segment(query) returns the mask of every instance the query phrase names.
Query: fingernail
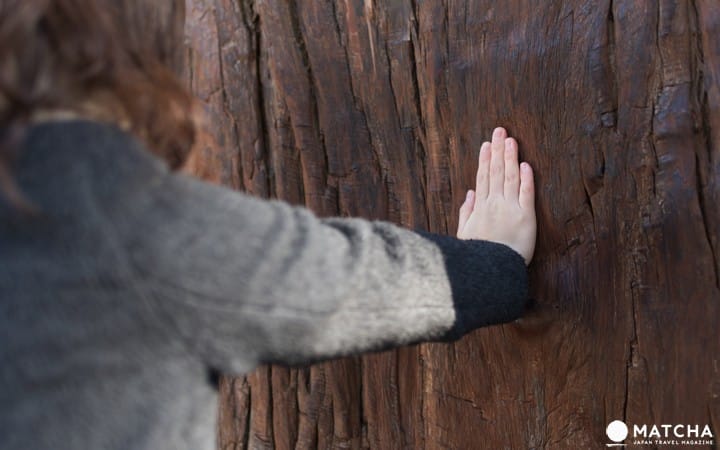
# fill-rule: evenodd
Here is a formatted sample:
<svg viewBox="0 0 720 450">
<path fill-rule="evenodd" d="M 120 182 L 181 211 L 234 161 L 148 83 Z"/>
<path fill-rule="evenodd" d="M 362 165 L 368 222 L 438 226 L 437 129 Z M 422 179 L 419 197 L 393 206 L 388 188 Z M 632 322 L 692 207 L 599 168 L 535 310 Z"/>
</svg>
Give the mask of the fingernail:
<svg viewBox="0 0 720 450">
<path fill-rule="evenodd" d="M 470 201 L 473 195 L 473 191 L 472 190 L 468 190 L 466 196 L 466 201 Z"/>
</svg>

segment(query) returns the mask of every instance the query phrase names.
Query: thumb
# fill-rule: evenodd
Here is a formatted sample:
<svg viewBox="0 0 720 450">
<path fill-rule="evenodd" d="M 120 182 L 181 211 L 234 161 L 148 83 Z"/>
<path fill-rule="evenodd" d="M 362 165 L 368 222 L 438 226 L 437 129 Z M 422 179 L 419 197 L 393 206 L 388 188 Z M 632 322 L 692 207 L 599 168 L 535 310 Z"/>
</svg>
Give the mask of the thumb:
<svg viewBox="0 0 720 450">
<path fill-rule="evenodd" d="M 459 237 L 467 222 L 473 210 L 475 192 L 472 190 L 468 190 L 466 196 L 465 200 L 461 207 L 459 211 L 459 223 L 458 227 L 457 236 Z"/>
</svg>

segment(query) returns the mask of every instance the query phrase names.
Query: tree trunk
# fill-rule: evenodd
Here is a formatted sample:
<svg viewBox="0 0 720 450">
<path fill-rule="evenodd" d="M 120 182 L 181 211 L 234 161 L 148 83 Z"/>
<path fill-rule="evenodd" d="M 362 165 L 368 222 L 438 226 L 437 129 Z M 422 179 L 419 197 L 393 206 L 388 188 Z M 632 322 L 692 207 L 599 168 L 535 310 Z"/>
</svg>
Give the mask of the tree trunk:
<svg viewBox="0 0 720 450">
<path fill-rule="evenodd" d="M 189 167 L 196 174 L 239 190 L 306 205 L 320 215 L 362 216 L 453 235 L 465 191 L 473 185 L 479 147 L 496 125 L 504 126 L 519 141 L 521 157 L 535 168 L 537 188 L 538 244 L 531 271 L 532 312 L 518 322 L 481 329 L 452 344 L 425 344 L 294 369 L 265 365 L 246 377 L 221 379 L 220 448 L 455 448 L 605 448 L 607 423 L 616 419 L 632 424 L 707 424 L 720 431 L 720 280 L 720 5 L 714 0 L 439 1 L 187 0 L 187 82 L 207 106 L 210 133 Z"/>
</svg>

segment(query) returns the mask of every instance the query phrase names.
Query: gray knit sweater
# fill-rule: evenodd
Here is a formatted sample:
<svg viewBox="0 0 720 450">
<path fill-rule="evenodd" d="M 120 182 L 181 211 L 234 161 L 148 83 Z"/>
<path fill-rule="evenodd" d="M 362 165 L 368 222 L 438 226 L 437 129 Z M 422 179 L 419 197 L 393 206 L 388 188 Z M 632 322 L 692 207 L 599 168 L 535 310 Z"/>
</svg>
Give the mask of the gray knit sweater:
<svg viewBox="0 0 720 450">
<path fill-rule="evenodd" d="M 14 169 L 19 186 L 42 212 L 33 218 L 19 215 L 0 199 L 0 449 L 215 449 L 216 389 L 207 373 L 243 374 L 262 363 L 299 364 L 426 341 L 453 341 L 477 327 L 514 320 L 521 315 L 527 295 L 527 275 L 522 256 L 505 245 L 484 241 L 461 241 L 451 237 L 404 229 L 386 222 L 344 218 L 319 219 L 308 210 L 279 201 L 265 201 L 173 173 L 131 136 L 112 126 L 80 120 L 36 125 L 27 131 Z"/>
</svg>

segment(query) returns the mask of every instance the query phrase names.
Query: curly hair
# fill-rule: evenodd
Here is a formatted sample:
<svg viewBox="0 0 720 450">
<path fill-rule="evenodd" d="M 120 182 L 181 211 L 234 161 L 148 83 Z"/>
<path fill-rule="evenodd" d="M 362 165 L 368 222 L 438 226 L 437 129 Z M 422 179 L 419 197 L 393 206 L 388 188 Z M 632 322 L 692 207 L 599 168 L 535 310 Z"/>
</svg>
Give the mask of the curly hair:
<svg viewBox="0 0 720 450">
<path fill-rule="evenodd" d="M 194 99 L 176 77 L 183 65 L 183 32 L 185 12 L 184 0 L 0 0 L 0 190 L 7 197 L 19 199 L 12 178 L 12 166 L 19 150 L 18 138 L 36 115 L 44 111 L 70 111 L 119 124 L 145 141 L 150 150 L 165 159 L 172 168 L 180 167 L 188 155 L 195 138 L 195 122 L 193 118 Z"/>
</svg>

